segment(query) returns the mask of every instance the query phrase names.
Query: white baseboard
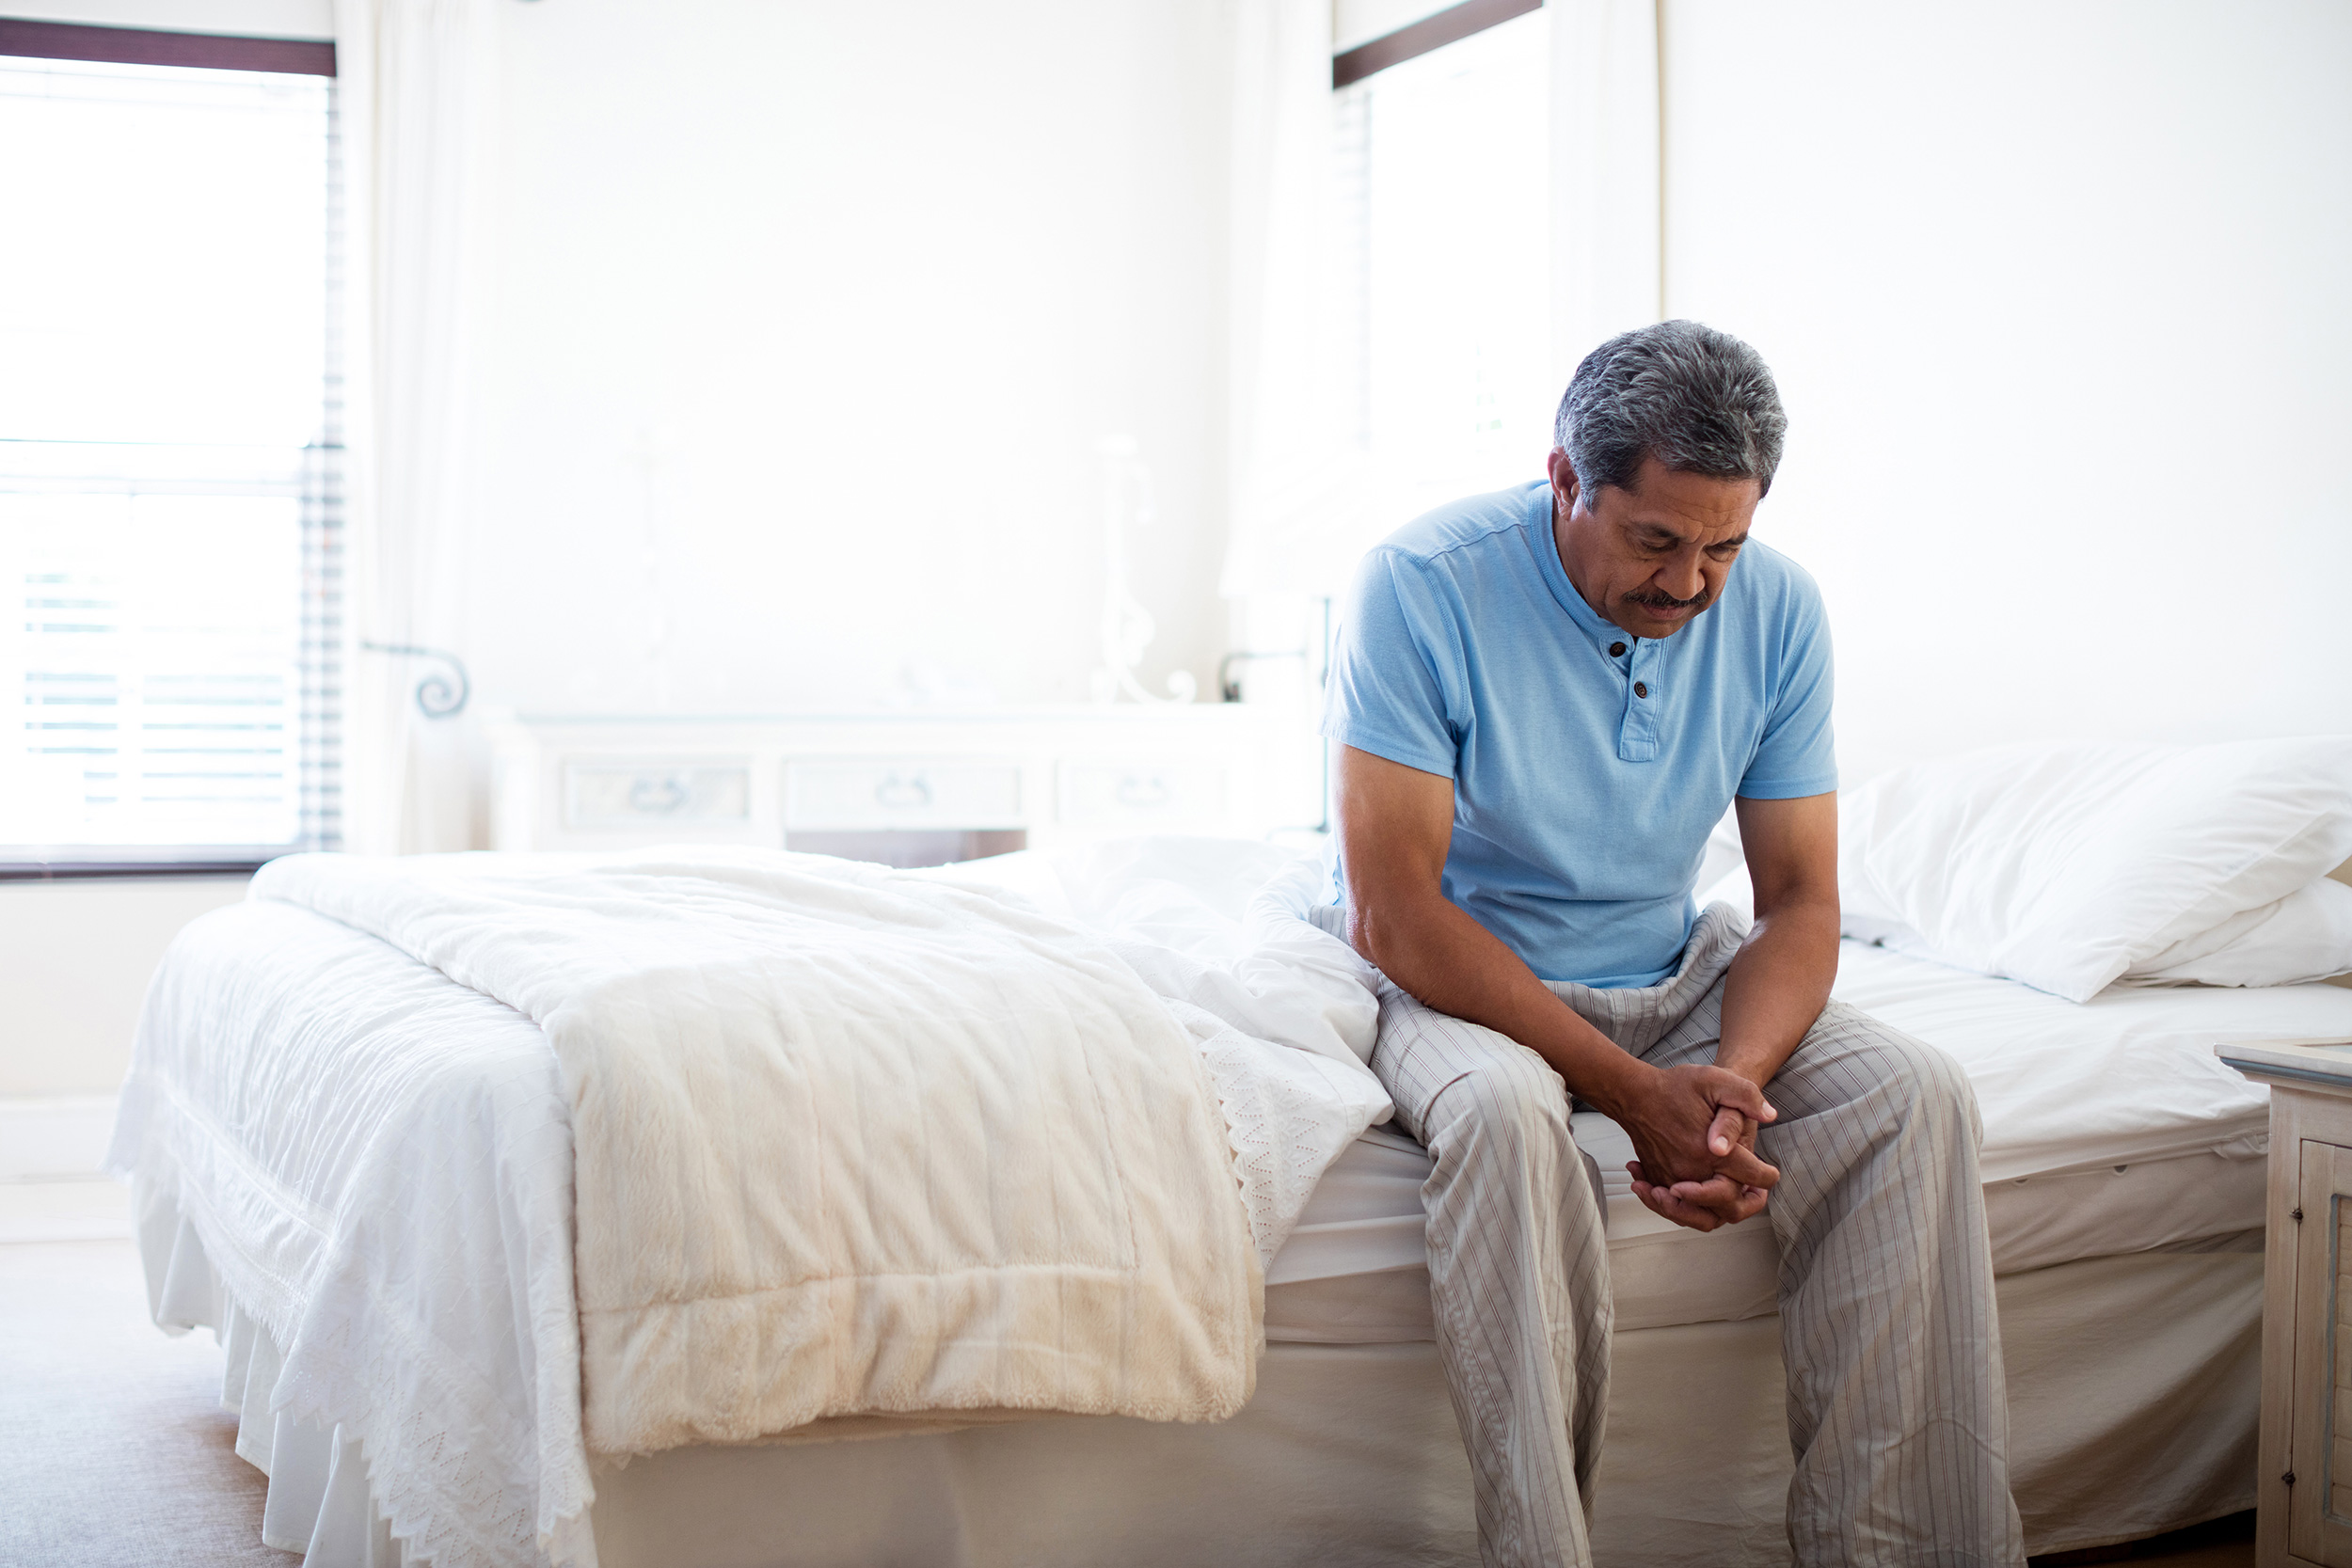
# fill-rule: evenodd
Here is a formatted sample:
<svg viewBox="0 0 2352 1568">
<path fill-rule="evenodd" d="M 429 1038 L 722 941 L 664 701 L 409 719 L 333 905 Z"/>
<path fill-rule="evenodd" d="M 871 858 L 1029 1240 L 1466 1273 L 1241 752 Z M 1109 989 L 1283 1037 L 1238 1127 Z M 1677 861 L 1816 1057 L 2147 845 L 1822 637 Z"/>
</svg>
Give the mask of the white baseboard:
<svg viewBox="0 0 2352 1568">
<path fill-rule="evenodd" d="M 118 1098 L 111 1094 L 15 1097 L 0 1097 L 0 1181 L 42 1181 L 97 1178 L 111 1137 Z"/>
<path fill-rule="evenodd" d="M 130 1188 L 103 1178 L 82 1180 L 38 1180 L 0 1182 L 0 1243 L 78 1242 L 129 1239 L 133 1234 Z"/>
</svg>

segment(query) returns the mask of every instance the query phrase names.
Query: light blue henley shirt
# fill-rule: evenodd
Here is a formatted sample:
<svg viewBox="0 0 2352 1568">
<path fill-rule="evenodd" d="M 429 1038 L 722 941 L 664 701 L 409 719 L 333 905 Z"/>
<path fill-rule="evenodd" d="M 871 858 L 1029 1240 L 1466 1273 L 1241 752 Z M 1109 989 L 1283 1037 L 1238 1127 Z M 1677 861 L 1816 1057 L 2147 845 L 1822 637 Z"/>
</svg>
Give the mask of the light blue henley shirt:
<svg viewBox="0 0 2352 1568">
<path fill-rule="evenodd" d="M 1757 542 L 1743 546 L 1716 602 L 1666 640 L 1639 640 L 1599 617 L 1570 583 L 1555 546 L 1549 485 L 1541 483 L 1454 502 L 1418 518 L 1367 554 L 1345 603 L 1328 687 L 1323 734 L 1346 745 L 1454 782 L 1454 821 L 1441 889 L 1545 978 L 1612 988 L 1652 985 L 1674 974 L 1696 915 L 1692 894 L 1708 835 L 1736 797 L 1782 800 L 1834 791 L 1831 641 L 1816 584 L 1798 565 Z"/>
</svg>

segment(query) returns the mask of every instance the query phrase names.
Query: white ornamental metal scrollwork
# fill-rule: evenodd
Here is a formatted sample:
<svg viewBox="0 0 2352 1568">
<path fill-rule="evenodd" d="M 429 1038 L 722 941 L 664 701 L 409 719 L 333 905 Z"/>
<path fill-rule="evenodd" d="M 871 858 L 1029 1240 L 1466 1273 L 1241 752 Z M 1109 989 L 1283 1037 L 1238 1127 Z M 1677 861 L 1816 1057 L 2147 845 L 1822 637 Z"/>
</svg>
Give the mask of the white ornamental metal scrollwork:
<svg viewBox="0 0 2352 1568">
<path fill-rule="evenodd" d="M 430 719 L 453 718 L 462 713 L 470 698 L 470 679 L 465 665 L 456 656 L 449 652 L 418 645 L 361 641 L 357 645 L 364 651 L 408 658 L 425 658 L 446 667 L 429 672 L 420 682 L 412 694 L 421 712 Z"/>
</svg>

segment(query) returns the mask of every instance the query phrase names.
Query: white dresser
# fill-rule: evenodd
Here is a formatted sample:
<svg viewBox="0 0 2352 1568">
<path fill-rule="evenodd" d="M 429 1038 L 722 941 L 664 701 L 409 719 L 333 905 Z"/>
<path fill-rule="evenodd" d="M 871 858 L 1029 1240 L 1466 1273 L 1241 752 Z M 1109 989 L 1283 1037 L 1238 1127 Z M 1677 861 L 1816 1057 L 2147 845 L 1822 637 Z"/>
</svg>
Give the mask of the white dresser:
<svg viewBox="0 0 2352 1568">
<path fill-rule="evenodd" d="M 1293 705 L 1195 705 L 727 717 L 511 716 L 493 719 L 493 845 L 500 849 L 595 849 L 683 841 L 781 846 L 914 864 L 1139 833 L 1180 832 L 1256 837 L 1315 827 L 1323 816 L 1320 748 L 1310 716 Z"/>
</svg>

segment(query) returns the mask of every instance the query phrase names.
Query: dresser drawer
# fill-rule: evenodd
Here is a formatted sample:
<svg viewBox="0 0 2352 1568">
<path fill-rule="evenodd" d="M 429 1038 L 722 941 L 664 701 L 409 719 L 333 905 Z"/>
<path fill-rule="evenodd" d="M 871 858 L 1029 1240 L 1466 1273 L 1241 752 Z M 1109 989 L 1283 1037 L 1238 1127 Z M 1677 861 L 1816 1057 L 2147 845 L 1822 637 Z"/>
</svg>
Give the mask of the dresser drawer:
<svg viewBox="0 0 2352 1568">
<path fill-rule="evenodd" d="M 1024 826 L 1021 768 L 1017 763 L 952 759 L 897 758 L 793 761 L 786 767 L 785 815 L 788 829 L 950 828 L 963 830 L 1010 829 Z"/>
<path fill-rule="evenodd" d="M 1065 760 L 1058 771 L 1057 820 L 1072 827 L 1129 829 L 1145 832 L 1172 825 L 1215 822 L 1227 812 L 1227 782 L 1225 767 L 1214 762 L 1168 759 L 1131 761 Z"/>
<path fill-rule="evenodd" d="M 568 831 L 640 831 L 663 827 L 741 832 L 751 825 L 751 765 L 746 761 L 694 758 L 616 761 L 566 759 L 562 765 L 564 826 Z"/>
</svg>

